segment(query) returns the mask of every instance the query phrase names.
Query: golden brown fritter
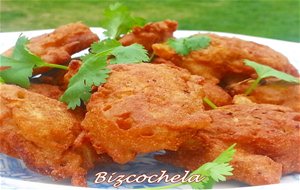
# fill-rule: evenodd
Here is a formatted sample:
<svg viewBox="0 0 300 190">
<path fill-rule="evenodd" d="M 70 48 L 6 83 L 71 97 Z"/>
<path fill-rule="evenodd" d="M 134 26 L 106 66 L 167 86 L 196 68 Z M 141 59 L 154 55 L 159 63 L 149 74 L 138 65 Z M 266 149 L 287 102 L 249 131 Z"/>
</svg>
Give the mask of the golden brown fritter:
<svg viewBox="0 0 300 190">
<path fill-rule="evenodd" d="M 50 98 L 54 99 L 59 100 L 60 96 L 64 93 L 60 88 L 59 86 L 47 84 L 36 84 L 32 83 L 28 89 L 29 91 L 43 95 L 49 98 Z"/>
<path fill-rule="evenodd" d="M 34 54 L 40 57 L 46 62 L 56 64 L 64 64 L 69 62 L 71 58 L 71 55 L 82 50 L 87 48 L 94 42 L 98 41 L 99 39 L 97 35 L 91 32 L 91 30 L 85 25 L 79 22 L 73 23 L 61 26 L 56 29 L 51 33 L 32 38 L 27 46 L 30 51 Z M 45 68 L 38 68 L 40 69 L 35 69 L 35 73 L 40 73 L 49 70 Z M 10 56 L 13 50 L 11 49 L 3 53 L 7 56 Z"/>
<path fill-rule="evenodd" d="M 299 85 L 288 83 L 274 79 L 266 79 L 263 84 L 257 87 L 251 94 L 247 96 L 251 101 L 256 103 L 263 104 L 263 103 L 270 104 L 281 105 L 289 107 L 296 111 L 300 112 L 300 85 Z M 238 83 L 231 84 L 225 87 L 228 92 L 233 96 L 240 94 L 244 94 L 246 90 L 250 87 L 252 81 L 245 80 L 247 81 L 242 81 Z"/>
<path fill-rule="evenodd" d="M 97 92 L 93 94 L 87 106 L 88 111 L 82 124 L 95 149 L 99 153 L 106 153 L 113 158 L 114 162 L 123 163 L 133 160 L 138 153 L 145 153 L 164 149 L 171 150 L 177 150 L 180 144 L 193 136 L 197 130 L 208 125 L 210 118 L 203 111 L 202 99 L 204 95 L 203 89 L 201 83 L 204 78 L 192 75 L 183 69 L 162 64 L 157 65 L 143 63 L 138 64 L 117 65 L 111 66 L 112 71 L 107 81 L 104 85 L 99 87 Z"/>
<path fill-rule="evenodd" d="M 69 83 L 69 80 L 77 73 L 82 63 L 80 60 L 73 60 L 69 63 L 68 67 L 68 71 L 64 76 L 63 78 L 64 88 L 68 88 L 67 87 Z"/>
<path fill-rule="evenodd" d="M 137 43 L 143 45 L 148 51 L 150 54 L 152 51 L 152 45 L 156 43 L 161 43 L 172 37 L 174 32 L 177 28 L 177 24 L 178 25 L 176 21 L 168 20 L 163 21 L 150 23 L 149 23 L 142 27 L 135 27 L 133 28 L 131 33 L 127 34 L 124 36 L 119 40 L 122 44 L 124 46 L 128 46 L 132 44 Z"/>
<path fill-rule="evenodd" d="M 258 185 L 275 183 L 279 183 L 282 175 L 295 172 L 300 172 L 300 156 L 299 152 L 300 138 L 300 114 L 288 108 L 280 106 L 263 104 L 253 104 L 249 105 L 232 105 L 221 107 L 215 110 L 207 111 L 213 121 L 211 126 L 199 130 L 196 137 L 187 142 L 177 151 L 168 151 L 167 155 L 162 155 L 159 159 L 173 164 L 191 169 L 195 169 L 206 162 L 214 160 L 218 155 L 233 143 L 237 143 L 237 151 L 232 162 L 234 169 L 232 179 L 244 182 L 251 185 Z"/>
<path fill-rule="evenodd" d="M 248 59 L 287 73 L 295 76 L 299 76 L 298 72 L 294 66 L 290 64 L 287 58 L 280 53 L 266 46 L 262 45 L 256 43 L 235 38 L 222 37 L 214 34 L 197 34 L 200 35 L 210 36 L 211 40 L 210 45 L 205 49 L 193 51 L 188 56 L 182 56 L 178 54 L 166 44 L 154 44 L 152 47 L 154 51 L 155 55 L 170 61 L 181 67 L 188 69 L 192 74 L 196 74 L 202 76 L 211 81 L 218 83 L 225 75 L 238 74 L 242 74 L 248 76 L 255 73 L 253 69 L 244 65 L 243 60 Z"/>
<path fill-rule="evenodd" d="M 86 142 L 80 145 L 74 146 L 76 139 L 81 132 L 80 120 L 72 112 L 68 111 L 66 105 L 56 100 L 48 98 L 42 95 L 34 93 L 13 85 L 8 85 L 2 84 L 0 87 L 0 103 L 1 107 L 0 118 L 0 152 L 19 158 L 31 169 L 42 174 L 51 176 L 56 179 L 72 178 L 72 184 L 76 185 L 85 186 L 86 184 L 85 176 L 88 168 L 90 168 L 95 160 L 94 151 Z"/>
<path fill-rule="evenodd" d="M 203 85 L 203 89 L 206 97 L 215 104 L 215 105 L 219 107 L 222 106 L 232 104 L 232 97 L 225 91 L 219 86 L 207 81 L 204 81 L 202 85 Z M 206 109 L 208 109 L 208 106 L 205 104 Z"/>
</svg>

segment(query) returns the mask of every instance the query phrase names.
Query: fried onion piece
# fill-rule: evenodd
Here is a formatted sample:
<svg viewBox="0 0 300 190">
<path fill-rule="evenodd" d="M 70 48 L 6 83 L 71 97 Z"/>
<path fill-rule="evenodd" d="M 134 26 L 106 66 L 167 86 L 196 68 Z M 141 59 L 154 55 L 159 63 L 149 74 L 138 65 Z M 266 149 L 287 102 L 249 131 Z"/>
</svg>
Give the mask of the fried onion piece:
<svg viewBox="0 0 300 190">
<path fill-rule="evenodd" d="M 61 26 L 54 30 L 53 32 L 32 38 L 27 46 L 30 51 L 37 56 L 41 57 L 41 59 L 48 63 L 59 64 L 64 64 L 68 63 L 71 59 L 71 55 L 82 50 L 87 48 L 94 42 L 99 40 L 98 36 L 91 31 L 87 26 L 79 22 L 73 23 Z M 35 74 L 45 72 L 49 70 L 48 68 L 39 68 L 35 70 Z M 11 56 L 13 48 L 12 48 L 2 54 L 6 56 Z"/>
<path fill-rule="evenodd" d="M 300 153 L 299 155 L 300 135 L 299 131 L 300 123 L 300 115 L 288 108 L 280 106 L 263 104 L 249 104 L 247 105 L 232 105 L 221 107 L 215 110 L 207 111 L 213 121 L 211 126 L 198 131 L 197 137 L 182 145 L 178 151 L 168 151 L 166 155 L 161 155 L 158 159 L 183 167 L 194 170 L 204 163 L 214 160 L 218 155 L 233 143 L 237 143 L 237 151 L 231 163 L 234 167 L 233 176 L 229 178 L 236 180 L 252 185 L 261 185 L 266 184 L 279 183 L 282 175 L 300 171 Z"/>
<path fill-rule="evenodd" d="M 104 85 L 99 87 L 97 92 L 93 94 L 87 106 L 88 111 L 82 124 L 95 149 L 99 154 L 106 153 L 113 158 L 114 162 L 123 163 L 133 160 L 138 153 L 146 153 L 163 149 L 172 150 L 176 150 L 185 141 L 193 136 L 196 131 L 209 125 L 210 119 L 203 111 L 204 107 L 202 103 L 204 92 L 201 83 L 203 78 L 198 76 L 192 75 L 187 71 L 177 67 L 160 64 L 156 65 L 143 63 L 140 64 L 116 65 L 110 66 L 112 70 L 109 77 Z"/>
<path fill-rule="evenodd" d="M 131 33 L 127 34 L 124 36 L 119 40 L 122 44 L 124 46 L 128 46 L 132 44 L 137 43 L 143 45 L 148 51 L 150 54 L 153 50 L 152 49 L 152 45 L 156 43 L 161 43 L 172 37 L 174 32 L 177 28 L 177 24 L 178 25 L 176 21 L 168 20 L 163 21 L 150 23 L 149 23 L 142 27 L 134 27 Z"/>
<path fill-rule="evenodd" d="M 13 85 L 8 85 L 2 84 L 0 87 L 0 102 L 1 106 L 0 119 L 0 152 L 23 160 L 27 167 L 39 173 L 53 177 L 55 179 L 59 179 L 72 178 L 72 185 L 86 186 L 85 176 L 88 170 L 93 164 L 96 159 L 95 152 L 88 143 L 83 143 L 79 146 L 74 146 L 74 143 L 81 132 L 80 120 L 72 112 L 68 111 L 66 105 L 56 100 L 48 98 L 42 95 L 34 93 Z"/>
<path fill-rule="evenodd" d="M 239 74 L 250 76 L 256 72 L 250 67 L 244 65 L 243 60 L 248 59 L 271 67 L 278 70 L 295 76 L 299 76 L 299 74 L 295 67 L 291 64 L 285 56 L 266 46 L 252 42 L 234 38 L 223 37 L 213 34 L 197 34 L 200 36 L 209 36 L 211 40 L 210 44 L 207 48 L 193 51 L 185 57 L 178 54 L 166 44 L 155 44 L 152 46 L 155 55 L 164 59 L 169 60 L 179 66 L 188 69 L 192 74 L 196 74 L 204 77 L 212 82 L 217 83 L 226 75 Z"/>
</svg>

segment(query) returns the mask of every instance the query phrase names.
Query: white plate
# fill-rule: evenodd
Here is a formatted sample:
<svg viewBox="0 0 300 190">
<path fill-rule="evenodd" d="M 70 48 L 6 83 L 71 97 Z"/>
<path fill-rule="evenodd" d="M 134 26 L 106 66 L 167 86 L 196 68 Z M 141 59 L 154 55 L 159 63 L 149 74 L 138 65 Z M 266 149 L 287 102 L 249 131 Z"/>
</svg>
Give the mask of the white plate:
<svg viewBox="0 0 300 190">
<path fill-rule="evenodd" d="M 168 171 L 170 175 L 184 172 L 183 169 L 174 167 L 173 166 L 161 163 L 153 159 L 153 155 L 158 153 L 154 153 L 146 155 L 140 156 L 133 162 L 123 165 L 114 164 L 102 166 L 101 165 L 89 172 L 88 179 L 88 184 L 90 188 L 83 188 L 70 186 L 70 181 L 67 180 L 54 182 L 50 177 L 40 175 L 26 168 L 22 161 L 0 154 L 0 189 L 58 189 L 56 190 L 64 189 L 64 190 L 68 189 L 73 190 L 98 188 L 105 189 L 112 188 L 112 184 L 94 184 L 93 181 L 95 178 L 94 174 L 103 171 L 110 173 L 114 172 L 130 174 L 139 174 L 147 172 L 158 172 L 163 169 Z M 298 55 L 300 51 L 300 43 L 290 42 L 256 37 L 227 33 L 213 32 L 223 36 L 236 37 L 266 45 L 287 56 L 291 63 L 299 69 L 300 67 L 300 56 Z M 280 184 L 248 187 L 247 185 L 240 183 L 231 181 L 215 184 L 214 189 L 240 189 L 244 190 L 251 189 L 296 189 L 300 183 L 300 174 L 294 174 L 283 177 Z M 45 33 L 51 32 L 53 30 L 39 30 L 37 31 L 11 32 L 5 33 L 0 33 L 0 52 L 3 52 L 7 49 L 13 46 L 16 40 L 21 33 L 28 37 L 33 37 Z M 175 37 L 185 37 L 200 32 L 208 33 L 208 31 L 182 31 L 175 31 Z M 138 188 L 149 187 L 149 184 L 126 184 L 121 188 Z M 103 29 L 99 28 L 92 28 L 93 31 L 98 34 L 101 39 L 103 38 Z M 189 188 L 187 185 L 181 188 Z"/>
</svg>

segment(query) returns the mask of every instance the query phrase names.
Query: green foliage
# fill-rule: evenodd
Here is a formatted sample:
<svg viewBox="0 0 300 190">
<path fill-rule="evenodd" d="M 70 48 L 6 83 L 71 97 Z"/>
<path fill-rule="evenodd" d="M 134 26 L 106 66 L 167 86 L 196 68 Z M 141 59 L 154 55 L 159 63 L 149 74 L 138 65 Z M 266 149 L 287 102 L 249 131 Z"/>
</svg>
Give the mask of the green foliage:
<svg viewBox="0 0 300 190">
<path fill-rule="evenodd" d="M 113 56 L 114 54 L 114 58 L 110 59 L 110 64 L 114 64 L 123 63 L 123 64 L 136 63 L 137 60 L 144 61 L 142 62 L 147 62 L 149 61 L 149 57 L 147 55 L 147 50 L 145 50 L 143 46 L 139 44 L 132 44 L 132 45 L 124 47 L 125 46 L 120 46 L 115 48 L 111 53 Z"/>
<path fill-rule="evenodd" d="M 93 44 L 92 43 L 90 53 L 86 55 L 81 58 L 83 62 L 78 72 L 71 78 L 67 89 L 60 99 L 62 101 L 68 104 L 68 108 L 74 109 L 81 104 L 81 101 L 87 102 L 91 96 L 91 92 L 92 86 L 98 86 L 106 82 L 106 80 L 110 71 L 107 67 L 108 57 L 113 57 L 108 61 L 114 64 L 127 63 L 138 63 L 149 60 L 147 56 L 147 52 L 144 47 L 136 44 L 130 46 L 124 47 L 116 40 L 111 39 L 107 39 Z"/>
<path fill-rule="evenodd" d="M 284 81 L 293 83 L 300 84 L 300 80 L 297 78 L 293 76 L 283 72 L 281 72 L 272 68 L 268 66 L 264 65 L 248 60 L 244 60 L 245 65 L 252 67 L 256 72 L 258 76 L 257 78 L 252 84 L 246 91 L 245 94 L 248 95 L 256 88 L 261 80 L 265 78 L 271 77 L 275 77 Z"/>
<path fill-rule="evenodd" d="M 191 37 L 175 39 L 173 38 L 168 40 L 167 43 L 170 47 L 174 49 L 178 54 L 185 55 L 189 54 L 191 51 L 203 49 L 209 46 L 211 39 L 207 36 L 189 36 Z"/>
<path fill-rule="evenodd" d="M 16 43 L 11 57 L 0 56 L 0 66 L 5 69 L 0 71 L 0 77 L 7 83 L 16 84 L 25 88 L 29 87 L 30 83 L 29 79 L 32 75 L 33 70 L 34 68 L 45 67 L 50 67 L 54 68 L 67 69 L 67 67 L 60 65 L 54 64 L 50 64 L 43 61 L 40 57 L 36 56 L 30 52 L 26 46 L 26 45 L 29 41 L 26 37 L 22 36 L 20 37 L 19 37 Z"/>
<path fill-rule="evenodd" d="M 139 17 L 133 17 L 129 11 L 127 7 L 119 3 L 117 3 L 112 5 L 107 9 L 105 9 L 104 14 L 103 24 L 102 26 L 107 30 L 103 33 L 108 37 L 114 39 L 119 39 L 122 34 L 126 34 L 127 33 L 135 26 L 140 26 L 144 24 L 145 20 Z"/>
<path fill-rule="evenodd" d="M 226 177 L 224 176 L 231 176 L 232 174 L 233 168 L 229 163 L 233 158 L 234 155 L 236 151 L 234 148 L 236 144 L 234 144 L 220 154 L 214 161 L 205 163 L 205 164 L 201 166 L 197 169 L 192 172 L 188 177 L 190 177 L 194 175 L 200 175 L 204 177 L 205 177 L 203 181 L 196 183 L 198 182 L 186 183 L 180 183 L 172 184 L 167 186 L 151 188 L 144 188 L 143 190 L 165 189 L 169 189 L 183 185 L 187 184 L 191 186 L 194 189 L 208 189 L 212 188 L 214 183 L 217 182 L 222 181 L 226 181 Z"/>
</svg>

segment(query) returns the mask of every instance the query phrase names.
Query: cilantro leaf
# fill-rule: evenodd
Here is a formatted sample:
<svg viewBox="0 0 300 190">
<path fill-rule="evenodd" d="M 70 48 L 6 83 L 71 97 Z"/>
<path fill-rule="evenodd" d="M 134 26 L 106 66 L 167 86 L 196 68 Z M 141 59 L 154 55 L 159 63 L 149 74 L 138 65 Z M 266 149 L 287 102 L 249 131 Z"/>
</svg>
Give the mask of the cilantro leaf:
<svg viewBox="0 0 300 190">
<path fill-rule="evenodd" d="M 233 144 L 226 150 L 219 155 L 213 162 L 209 162 L 203 165 L 191 173 L 190 176 L 193 175 L 197 174 L 198 175 L 202 175 L 208 177 L 201 183 L 195 183 L 189 184 L 194 188 L 206 188 L 206 189 L 213 184 L 212 180 L 215 182 L 221 181 L 225 181 L 227 179 L 223 176 L 228 176 L 232 175 L 231 170 L 232 172 L 233 168 L 229 163 L 233 158 L 233 156 L 236 150 L 234 148 L 236 144 Z"/>
<path fill-rule="evenodd" d="M 27 88 L 30 84 L 29 77 L 33 76 L 32 75 L 34 64 L 35 63 L 30 62 L 24 63 L 15 59 L 3 56 L 0 56 L 1 62 L 1 67 L 5 66 L 10 67 L 1 71 L 0 72 L 0 76 L 6 83 L 10 83 L 19 85 L 19 86 Z"/>
<path fill-rule="evenodd" d="M 226 150 L 219 155 L 213 162 L 220 164 L 223 163 L 229 163 L 232 159 L 236 151 L 234 148 L 236 145 L 237 144 L 234 144 L 232 145 Z"/>
<path fill-rule="evenodd" d="M 75 109 L 76 106 L 80 106 L 81 102 L 81 100 L 85 102 L 88 101 L 91 95 L 91 89 L 92 85 L 98 86 L 101 84 L 106 82 L 106 78 L 108 77 L 109 69 L 106 68 L 106 61 L 107 57 L 104 55 L 96 55 L 94 56 L 90 56 L 86 58 L 83 64 L 80 68 L 78 72 L 71 78 L 67 89 L 64 93 L 60 99 L 62 101 L 68 103 L 68 108 Z"/>
<path fill-rule="evenodd" d="M 15 45 L 12 55 L 12 57 L 8 57 L 2 56 L 0 58 L 0 67 L 7 67 L 7 68 L 0 71 L 0 76 L 5 82 L 19 85 L 19 86 L 27 88 L 30 84 L 29 78 L 33 75 L 32 74 L 34 68 L 43 67 L 50 67 L 63 69 L 67 69 L 67 67 L 62 65 L 52 64 L 47 63 L 43 61 L 40 57 L 36 56 L 29 51 L 26 46 L 26 45 L 29 41 L 26 37 L 22 36 L 20 37 L 19 37 Z"/>
<path fill-rule="evenodd" d="M 205 177 L 204 180 L 198 183 L 197 182 L 189 183 L 188 182 L 182 183 L 171 184 L 171 185 L 159 187 L 149 188 L 144 188 L 143 190 L 165 189 L 169 189 L 183 185 L 187 184 L 191 186 L 194 189 L 208 189 L 212 188 L 212 187 L 215 182 L 224 181 L 226 180 L 225 176 L 229 176 L 232 175 L 233 168 L 229 163 L 233 158 L 234 154 L 236 150 L 234 148 L 236 144 L 234 144 L 220 154 L 214 161 L 206 163 L 195 170 L 191 173 L 190 173 L 188 177 L 195 175 L 200 175 Z"/>
<path fill-rule="evenodd" d="M 244 60 L 245 65 L 252 67 L 256 72 L 258 76 L 258 77 L 251 85 L 246 91 L 245 94 L 248 95 L 256 88 L 261 80 L 268 77 L 275 77 L 284 81 L 293 83 L 300 84 L 300 79 L 298 78 L 283 72 L 281 72 L 272 68 L 268 66 L 257 63 L 253 61 L 248 60 Z"/>
<path fill-rule="evenodd" d="M 207 36 L 193 36 L 185 39 L 185 44 L 188 48 L 189 49 L 192 51 L 193 51 L 205 48 L 209 46 L 211 39 Z"/>
<path fill-rule="evenodd" d="M 124 47 L 125 46 L 120 46 L 115 48 L 111 53 L 111 54 L 115 56 L 114 58 L 110 59 L 110 64 L 114 64 L 123 63 L 123 64 L 134 63 L 145 62 L 149 61 L 149 57 L 147 55 L 147 50 L 145 50 L 143 46 L 139 44 L 132 44 L 132 45 Z"/>
<path fill-rule="evenodd" d="M 145 20 L 141 18 L 131 16 L 131 15 L 127 7 L 119 3 L 118 3 L 111 5 L 109 8 L 104 11 L 104 14 L 103 27 L 107 30 L 103 33 L 108 37 L 114 39 L 118 39 L 123 34 L 125 34 L 129 32 L 133 26 L 140 26 L 144 24 Z"/>
<path fill-rule="evenodd" d="M 185 55 L 189 54 L 190 50 L 187 46 L 186 48 L 185 40 L 184 38 L 174 39 L 172 38 L 168 40 L 167 43 L 168 45 L 176 51 L 176 53 L 183 55 Z"/>
<path fill-rule="evenodd" d="M 122 45 L 121 44 L 119 41 L 111 39 L 107 39 L 105 40 L 104 40 L 100 42 L 93 43 L 91 46 L 91 52 L 94 53 L 98 53 L 107 51 L 111 51 L 112 49 L 117 47 Z"/>
<path fill-rule="evenodd" d="M 90 53 L 82 57 L 81 58 L 83 62 L 78 72 L 71 78 L 67 89 L 60 99 L 62 101 L 68 104 L 68 108 L 75 109 L 76 106 L 80 106 L 81 101 L 87 102 L 91 96 L 91 92 L 92 86 L 99 86 L 105 82 L 109 75 L 108 75 L 110 71 L 107 67 L 107 61 L 109 57 L 114 56 L 111 60 L 114 64 L 127 63 L 131 62 L 138 63 L 149 59 L 146 54 L 146 50 L 141 46 L 132 45 L 127 47 L 122 47 L 120 43 L 116 40 L 112 39 L 106 39 L 106 40 L 92 44 L 91 48 Z"/>
<path fill-rule="evenodd" d="M 203 49 L 209 46 L 211 39 L 207 36 L 192 36 L 185 38 L 173 39 L 169 39 L 167 42 L 168 45 L 176 51 L 176 53 L 183 55 L 187 55 L 192 51 Z"/>
</svg>

